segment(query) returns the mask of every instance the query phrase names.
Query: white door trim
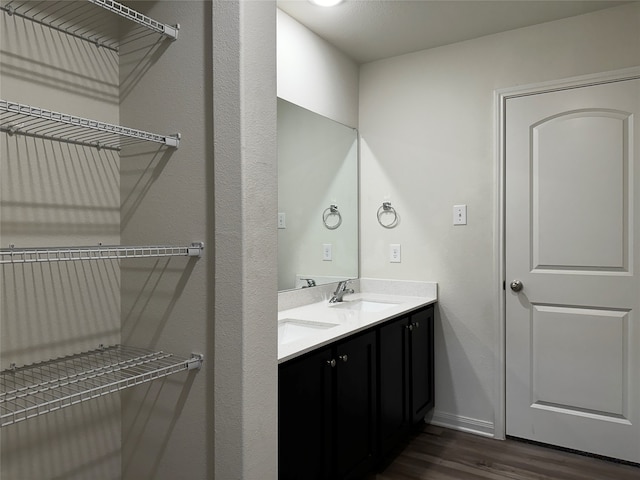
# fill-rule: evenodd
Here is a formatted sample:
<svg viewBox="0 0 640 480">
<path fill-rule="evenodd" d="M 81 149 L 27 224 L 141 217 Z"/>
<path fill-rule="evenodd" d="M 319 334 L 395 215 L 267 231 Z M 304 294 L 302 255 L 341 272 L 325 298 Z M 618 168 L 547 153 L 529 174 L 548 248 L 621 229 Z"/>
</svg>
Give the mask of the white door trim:
<svg viewBox="0 0 640 480">
<path fill-rule="evenodd" d="M 504 113 L 507 99 L 517 97 L 620 81 L 640 78 L 640 66 L 625 69 L 581 76 L 515 87 L 494 90 L 495 117 L 495 173 L 496 177 L 494 193 L 495 202 L 494 223 L 494 277 L 496 309 L 499 313 L 499 328 L 494 349 L 496 353 L 495 371 L 499 373 L 495 376 L 494 395 L 494 439 L 505 439 L 506 435 L 506 292 L 503 287 L 506 281 L 505 274 L 505 241 L 505 155 L 504 146 L 505 118 Z"/>
</svg>

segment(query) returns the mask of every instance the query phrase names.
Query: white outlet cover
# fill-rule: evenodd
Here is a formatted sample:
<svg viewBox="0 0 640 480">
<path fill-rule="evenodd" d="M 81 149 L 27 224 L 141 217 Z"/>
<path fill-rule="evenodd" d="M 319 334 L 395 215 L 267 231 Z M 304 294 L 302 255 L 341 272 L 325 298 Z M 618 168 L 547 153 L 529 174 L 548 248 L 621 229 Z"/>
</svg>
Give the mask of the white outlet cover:
<svg viewBox="0 0 640 480">
<path fill-rule="evenodd" d="M 390 263 L 401 263 L 401 245 L 399 244 L 390 244 L 389 255 L 390 255 L 389 259 Z"/>
</svg>

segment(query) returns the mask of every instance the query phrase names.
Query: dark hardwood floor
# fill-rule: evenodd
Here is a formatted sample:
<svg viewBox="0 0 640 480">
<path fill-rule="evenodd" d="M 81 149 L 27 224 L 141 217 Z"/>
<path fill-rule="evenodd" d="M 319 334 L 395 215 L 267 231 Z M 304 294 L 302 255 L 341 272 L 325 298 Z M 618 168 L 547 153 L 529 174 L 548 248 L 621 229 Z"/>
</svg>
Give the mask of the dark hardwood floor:
<svg viewBox="0 0 640 480">
<path fill-rule="evenodd" d="M 640 467 L 612 462 L 510 439 L 503 441 L 495 440 L 448 429 L 426 425 L 422 432 L 414 436 L 408 445 L 383 472 L 369 476 L 366 480 L 538 480 L 544 479 L 561 480 L 640 480 Z"/>
</svg>

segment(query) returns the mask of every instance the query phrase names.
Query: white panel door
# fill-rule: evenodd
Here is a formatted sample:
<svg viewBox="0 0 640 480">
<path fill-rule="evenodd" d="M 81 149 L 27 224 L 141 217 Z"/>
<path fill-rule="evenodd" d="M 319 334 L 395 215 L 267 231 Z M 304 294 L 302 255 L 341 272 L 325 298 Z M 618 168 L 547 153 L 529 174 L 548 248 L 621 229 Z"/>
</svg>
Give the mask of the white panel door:
<svg viewBox="0 0 640 480">
<path fill-rule="evenodd" d="M 505 115 L 506 197 L 505 217 L 506 271 L 506 430 L 509 435 L 640 463 L 640 78 L 507 99 Z M 513 280 L 521 282 L 522 290 L 510 287 Z"/>
</svg>

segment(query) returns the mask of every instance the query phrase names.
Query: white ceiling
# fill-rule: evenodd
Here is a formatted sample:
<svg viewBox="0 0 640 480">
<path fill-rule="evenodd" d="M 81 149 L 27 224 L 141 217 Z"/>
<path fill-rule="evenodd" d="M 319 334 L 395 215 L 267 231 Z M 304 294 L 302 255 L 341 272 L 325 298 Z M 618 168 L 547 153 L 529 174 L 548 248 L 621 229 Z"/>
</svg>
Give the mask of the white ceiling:
<svg viewBox="0 0 640 480">
<path fill-rule="evenodd" d="M 564 0 L 501 0 L 495 1 L 471 0 L 346 0 L 336 7 L 329 8 L 312 5 L 306 0 L 277 0 L 279 8 L 342 51 L 358 63 L 364 63 L 384 58 L 449 44 L 491 34 L 546 22 L 612 7 L 629 2 L 610 0 L 588 0 L 584 1 Z"/>
</svg>

